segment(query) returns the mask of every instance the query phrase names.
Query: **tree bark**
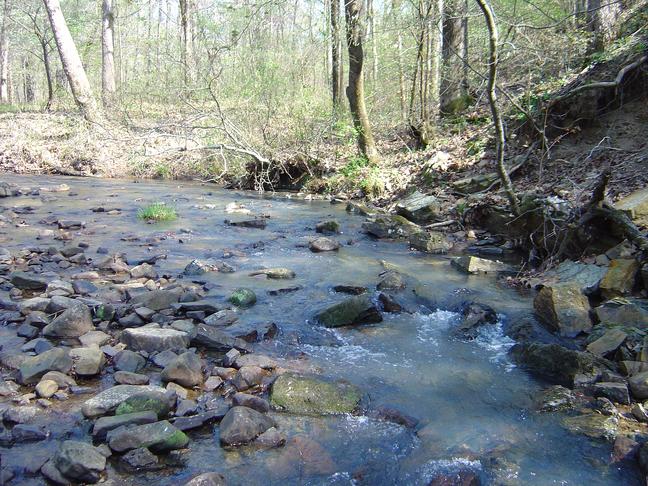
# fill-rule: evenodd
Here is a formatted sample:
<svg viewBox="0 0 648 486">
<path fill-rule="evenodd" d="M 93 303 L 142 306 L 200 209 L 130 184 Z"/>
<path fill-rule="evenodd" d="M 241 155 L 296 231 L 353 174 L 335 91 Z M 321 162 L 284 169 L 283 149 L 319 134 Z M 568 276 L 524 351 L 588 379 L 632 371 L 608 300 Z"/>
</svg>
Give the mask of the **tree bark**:
<svg viewBox="0 0 648 486">
<path fill-rule="evenodd" d="M 189 87 L 193 82 L 194 78 L 193 39 L 193 0 L 180 0 L 180 16 L 181 38 L 181 57 L 183 68 L 183 72 L 185 87 Z"/>
<path fill-rule="evenodd" d="M 33 103 L 35 100 L 35 86 L 28 55 L 25 55 L 23 62 L 24 78 L 24 99 L 26 103 Z"/>
<path fill-rule="evenodd" d="M 9 0 L 4 0 L 3 11 L 2 25 L 0 28 L 0 103 L 4 104 L 9 103 L 9 47 L 8 28 L 10 8 Z"/>
<path fill-rule="evenodd" d="M 105 107 L 109 106 L 112 102 L 116 91 L 114 51 L 114 23 L 113 0 L 103 0 L 102 5 L 102 99 Z"/>
<path fill-rule="evenodd" d="M 503 121 L 499 107 L 496 90 L 498 60 L 498 31 L 493 10 L 490 4 L 487 0 L 476 0 L 482 12 L 486 22 L 489 34 L 489 63 L 488 94 L 489 102 L 496 134 L 496 156 L 497 168 L 502 184 L 510 203 L 512 211 L 516 216 L 520 215 L 519 203 L 513 188 L 512 183 L 504 165 L 505 141 L 505 134 Z"/>
<path fill-rule="evenodd" d="M 453 114 L 466 108 L 467 96 L 467 83 L 464 77 L 465 72 L 464 65 L 467 60 L 463 58 L 465 49 L 464 43 L 467 36 L 464 31 L 467 27 L 467 13 L 464 8 L 467 3 L 463 0 L 451 0 L 446 2 L 443 18 L 443 46 L 442 50 L 443 64 L 443 72 L 440 91 L 440 110 L 442 114 Z"/>
<path fill-rule="evenodd" d="M 80 57 L 68 28 L 60 6 L 59 0 L 44 0 L 51 26 L 64 70 L 75 100 L 82 114 L 87 121 L 96 122 L 101 119 L 101 114 L 94 97 Z"/>
<path fill-rule="evenodd" d="M 335 112 L 339 112 L 342 106 L 343 81 L 342 46 L 339 21 L 340 21 L 340 0 L 330 0 L 331 33 L 332 45 L 332 61 L 331 65 L 332 93 L 332 98 L 333 108 Z"/>
<path fill-rule="evenodd" d="M 346 91 L 355 128 L 357 132 L 357 138 L 360 151 L 370 162 L 377 162 L 378 156 L 365 104 L 364 91 L 364 77 L 363 73 L 364 55 L 362 42 L 363 36 L 362 12 L 363 8 L 362 0 L 345 0 L 346 35 L 349 58 L 349 81 Z"/>
<path fill-rule="evenodd" d="M 45 39 L 38 39 L 40 40 L 43 57 L 43 61 L 46 77 L 48 92 L 48 98 L 45 106 L 45 110 L 48 111 L 50 110 L 54 100 L 54 92 L 53 79 L 51 70 L 51 66 L 49 56 L 49 47 Z"/>
<path fill-rule="evenodd" d="M 590 44 L 589 52 L 595 52 L 603 50 L 615 37 L 615 30 L 616 22 L 621 12 L 621 7 L 618 2 L 612 2 L 605 0 L 587 0 L 587 25 L 589 30 L 594 34 Z"/>
</svg>

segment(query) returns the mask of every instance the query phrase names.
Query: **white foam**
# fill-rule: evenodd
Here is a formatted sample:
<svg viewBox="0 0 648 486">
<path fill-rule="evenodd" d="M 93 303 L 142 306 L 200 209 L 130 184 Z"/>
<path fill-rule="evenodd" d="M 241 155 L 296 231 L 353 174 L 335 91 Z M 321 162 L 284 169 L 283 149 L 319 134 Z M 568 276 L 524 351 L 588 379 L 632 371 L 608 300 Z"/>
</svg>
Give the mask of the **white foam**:
<svg viewBox="0 0 648 486">
<path fill-rule="evenodd" d="M 508 350 L 515 344 L 514 340 L 504 334 L 502 321 L 501 318 L 494 324 L 481 325 L 478 330 L 477 336 L 474 341 L 479 347 L 488 351 L 491 355 L 489 359 L 491 362 L 503 365 L 508 372 L 516 367 L 508 358 Z"/>
<path fill-rule="evenodd" d="M 424 342 L 438 347 L 440 334 L 445 333 L 458 319 L 458 314 L 453 312 L 442 310 L 438 310 L 429 314 L 414 313 L 412 317 L 418 320 L 420 324 L 417 325 L 417 338 L 420 342 Z"/>
</svg>

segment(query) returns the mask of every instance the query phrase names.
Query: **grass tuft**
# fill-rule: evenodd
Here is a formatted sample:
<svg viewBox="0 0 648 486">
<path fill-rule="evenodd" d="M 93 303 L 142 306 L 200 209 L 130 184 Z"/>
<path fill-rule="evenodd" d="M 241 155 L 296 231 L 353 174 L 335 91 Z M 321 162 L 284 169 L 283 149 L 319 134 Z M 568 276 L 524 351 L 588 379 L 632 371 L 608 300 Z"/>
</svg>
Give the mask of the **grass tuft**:
<svg viewBox="0 0 648 486">
<path fill-rule="evenodd" d="M 156 202 L 138 210 L 138 218 L 151 222 L 170 221 L 177 219 L 177 213 L 174 207 L 171 207 L 162 202 Z"/>
</svg>

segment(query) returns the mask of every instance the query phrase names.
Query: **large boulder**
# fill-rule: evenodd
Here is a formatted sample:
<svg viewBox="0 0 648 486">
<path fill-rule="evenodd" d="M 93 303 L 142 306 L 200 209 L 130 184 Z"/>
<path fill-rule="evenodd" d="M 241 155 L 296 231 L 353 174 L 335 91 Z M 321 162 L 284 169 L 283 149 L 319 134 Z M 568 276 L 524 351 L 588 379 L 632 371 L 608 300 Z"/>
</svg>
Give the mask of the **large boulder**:
<svg viewBox="0 0 648 486">
<path fill-rule="evenodd" d="M 188 444 L 189 440 L 185 433 L 180 430 L 167 421 L 160 421 L 147 424 L 134 426 L 124 427 L 110 431 L 107 435 L 108 443 L 111 449 L 117 452 L 122 452 L 143 447 L 150 449 L 155 452 L 164 452 L 183 448 Z"/>
<path fill-rule="evenodd" d="M 229 410 L 221 422 L 220 427 L 220 440 L 223 445 L 234 446 L 248 443 L 252 441 L 268 429 L 275 426 L 274 420 L 257 411 L 250 408 L 239 406 L 235 406 Z"/>
<path fill-rule="evenodd" d="M 357 387 L 349 383 L 328 381 L 318 377 L 300 375 L 292 373 L 287 373 L 278 377 L 273 384 L 270 397 L 271 404 L 278 409 L 292 413 L 325 415 L 332 414 L 352 413 L 358 408 L 362 395 Z"/>
<path fill-rule="evenodd" d="M 38 355 L 25 359 L 21 364 L 19 368 L 19 378 L 21 383 L 26 384 L 38 383 L 45 374 L 51 371 L 57 371 L 63 373 L 69 372 L 72 367 L 73 362 L 69 355 L 68 349 L 54 348 Z"/>
<path fill-rule="evenodd" d="M 633 219 L 638 224 L 645 227 L 648 227 L 648 188 L 644 188 L 634 192 L 618 201 L 615 205 L 616 209 L 626 212 L 632 220 Z"/>
<path fill-rule="evenodd" d="M 613 324 L 622 324 L 626 326 L 633 326 L 642 329 L 648 328 L 648 301 L 639 299 L 629 299 L 615 299 L 605 302 L 594 309 L 597 317 L 602 323 Z"/>
<path fill-rule="evenodd" d="M 417 233 L 421 232 L 421 228 L 400 215 L 379 215 L 367 220 L 361 225 L 364 231 L 378 238 L 387 238 L 391 239 L 408 238 Z"/>
<path fill-rule="evenodd" d="M 418 223 L 426 223 L 434 220 L 438 217 L 441 207 L 439 200 L 434 195 L 426 195 L 416 190 L 415 192 L 396 203 L 396 210 L 399 215 L 403 216 L 411 221 Z"/>
<path fill-rule="evenodd" d="M 604 276 L 599 283 L 600 292 L 603 297 L 609 299 L 630 294 L 635 286 L 637 274 L 640 267 L 639 263 L 633 259 L 615 259 L 610 262 L 608 269 Z"/>
<path fill-rule="evenodd" d="M 371 299 L 369 295 L 358 295 L 330 307 L 319 313 L 316 317 L 317 321 L 326 327 L 332 328 L 336 327 L 382 322 L 382 315 Z"/>
<path fill-rule="evenodd" d="M 606 362 L 589 353 L 567 349 L 557 344 L 527 343 L 521 343 L 511 347 L 510 354 L 514 361 L 541 376 L 566 386 L 572 386 L 577 375 L 586 375 L 594 373 L 597 368 L 606 366 Z"/>
<path fill-rule="evenodd" d="M 97 483 L 101 477 L 101 473 L 105 470 L 106 464 L 106 457 L 100 453 L 98 449 L 88 443 L 68 440 L 63 442 L 53 458 L 53 464 L 60 473 L 66 478 L 75 482 L 82 483 Z"/>
<path fill-rule="evenodd" d="M 121 342 L 127 345 L 127 347 L 134 351 L 159 352 L 170 349 L 174 350 L 187 348 L 191 339 L 187 333 L 173 329 L 153 327 L 140 327 L 142 328 L 125 329 L 122 333 L 120 338 Z"/>
<path fill-rule="evenodd" d="M 552 287 L 542 287 L 534 299 L 534 308 L 539 318 L 552 329 L 559 331 L 562 336 L 574 337 L 583 332 L 589 332 L 592 328 L 592 323 L 589 316 L 589 301 L 582 293 L 579 284 L 556 284 Z"/>
<path fill-rule="evenodd" d="M 80 303 L 76 303 L 62 312 L 63 313 L 55 319 L 43 329 L 43 334 L 46 336 L 62 338 L 77 338 L 85 334 L 94 329 L 90 309 L 85 305 Z"/>
<path fill-rule="evenodd" d="M 134 385 L 117 385 L 103 391 L 86 401 L 82 407 L 82 412 L 85 417 L 92 418 L 104 415 L 116 409 L 119 405 L 130 397 L 145 392 L 159 392 L 164 393 L 166 389 L 156 386 L 148 385 L 144 386 Z"/>
<path fill-rule="evenodd" d="M 193 387 L 201 384 L 203 380 L 202 371 L 202 364 L 200 358 L 193 352 L 186 352 L 173 359 L 164 369 L 161 376 L 163 380 L 169 382 L 173 382 L 185 387 Z"/>
</svg>

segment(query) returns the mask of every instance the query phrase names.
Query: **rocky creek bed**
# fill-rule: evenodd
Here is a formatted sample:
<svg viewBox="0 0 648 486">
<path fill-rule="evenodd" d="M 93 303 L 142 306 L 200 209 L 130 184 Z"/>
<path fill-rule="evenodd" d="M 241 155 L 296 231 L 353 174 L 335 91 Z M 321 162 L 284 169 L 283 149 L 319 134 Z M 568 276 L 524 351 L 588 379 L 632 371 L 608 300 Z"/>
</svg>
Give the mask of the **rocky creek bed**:
<svg viewBox="0 0 648 486">
<path fill-rule="evenodd" d="M 543 278 L 541 291 L 518 292 L 503 283 L 515 267 L 452 252 L 453 236 L 425 232 L 403 217 L 367 214 L 366 208 L 329 203 L 215 190 L 203 185 L 6 175 L 0 198 L 0 414 L 1 484 L 85 483 L 178 485 L 263 484 L 392 484 L 451 485 L 644 484 L 648 416 L 640 402 L 648 397 L 648 363 L 644 341 L 648 312 L 643 300 L 631 297 L 641 283 L 641 272 L 631 248 L 622 245 L 589 264 L 568 262 Z M 177 208 L 178 220 L 148 225 L 137 217 L 138 208 L 159 200 Z M 401 211 L 415 221 L 418 214 Z"/>
</svg>

